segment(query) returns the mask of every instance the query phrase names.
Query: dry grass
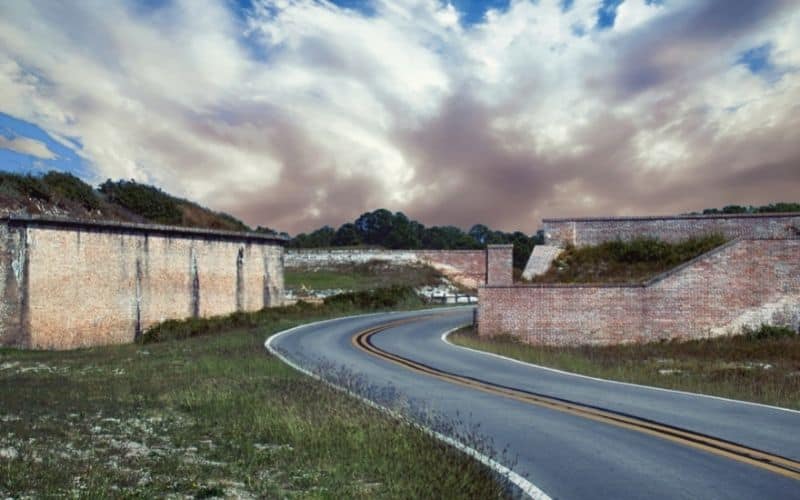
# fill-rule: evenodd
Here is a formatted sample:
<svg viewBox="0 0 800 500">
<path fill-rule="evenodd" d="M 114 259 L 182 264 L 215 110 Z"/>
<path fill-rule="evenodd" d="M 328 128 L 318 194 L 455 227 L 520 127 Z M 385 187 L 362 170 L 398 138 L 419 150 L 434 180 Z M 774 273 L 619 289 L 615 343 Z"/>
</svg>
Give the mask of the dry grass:
<svg viewBox="0 0 800 500">
<path fill-rule="evenodd" d="M 727 240 L 721 235 L 711 235 L 703 237 L 690 239 L 676 243 L 669 243 L 653 239 L 639 239 L 627 242 L 619 241 L 609 241 L 599 245 L 577 248 L 570 246 L 553 262 L 550 268 L 545 274 L 535 277 L 531 282 L 540 283 L 633 283 L 643 281 L 688 261 L 721 245 Z"/>
<path fill-rule="evenodd" d="M 0 351 L 0 498 L 322 498 L 501 498 L 506 487 L 481 465 L 408 424 L 400 422 L 295 371 L 265 352 L 263 341 L 270 333 L 338 313 L 340 304 L 333 311 L 323 308 L 306 310 L 304 314 L 265 316 L 253 323 L 219 320 L 205 333 L 225 333 L 140 345 L 130 345 L 63 352 Z"/>
<path fill-rule="evenodd" d="M 758 334 L 689 341 L 675 341 L 605 346 L 553 347 L 528 345 L 511 336 L 481 338 L 470 328 L 454 333 L 450 338 L 454 343 L 537 364 L 597 377 L 763 403 L 791 408 L 800 409 L 800 335 L 783 335 L 758 338 Z"/>
</svg>

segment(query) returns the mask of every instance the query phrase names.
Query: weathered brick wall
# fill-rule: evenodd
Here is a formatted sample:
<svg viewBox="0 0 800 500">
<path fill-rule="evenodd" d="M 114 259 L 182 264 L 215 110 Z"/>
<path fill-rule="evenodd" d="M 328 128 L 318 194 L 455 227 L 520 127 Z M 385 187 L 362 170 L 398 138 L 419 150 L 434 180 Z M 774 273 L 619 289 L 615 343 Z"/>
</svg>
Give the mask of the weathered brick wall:
<svg viewBox="0 0 800 500">
<path fill-rule="evenodd" d="M 634 341 L 638 342 L 669 338 L 697 338 L 739 332 L 743 326 L 756 327 L 762 323 L 783 324 L 798 328 L 800 324 L 800 240 L 772 239 L 735 240 L 643 285 L 568 285 L 488 286 L 479 288 L 479 335 L 507 333 L 518 336 L 532 343 L 559 344 L 603 344 Z"/>
<path fill-rule="evenodd" d="M 666 217 L 639 217 L 555 219 L 543 219 L 546 243 L 561 246 L 570 243 L 576 246 L 593 245 L 615 239 L 629 240 L 639 237 L 651 237 L 667 241 L 680 241 L 690 237 L 720 232 L 730 238 L 786 238 L 800 235 L 800 214 L 722 214 L 714 215 Z"/>
<path fill-rule="evenodd" d="M 353 264 L 361 264 L 376 260 L 384 261 L 399 265 L 419 263 L 424 263 L 440 270 L 450 277 L 468 286 L 474 287 L 485 282 L 486 268 L 485 250 L 393 250 L 375 249 L 345 248 L 343 249 L 287 249 L 285 256 L 285 265 L 287 269 L 312 269 L 334 265 Z"/>
<path fill-rule="evenodd" d="M 513 245 L 508 244 L 506 245 L 488 245 L 486 251 L 486 285 L 513 285 Z"/>
<path fill-rule="evenodd" d="M 107 226 L 68 227 L 39 223 L 17 227 L 11 232 L 21 233 L 25 243 L 24 276 L 13 280 L 22 291 L 20 313 L 0 317 L 0 344 L 34 348 L 60 349 L 129 342 L 149 327 L 166 319 L 219 315 L 241 310 L 254 310 L 281 303 L 283 290 L 282 247 L 278 242 L 233 235 L 200 232 L 172 234 L 166 231 L 150 233 L 143 227 L 130 228 Z M 19 266 L 5 259 L 0 264 L 2 274 Z M 13 242 L 7 237 L 3 239 L 4 248 L 11 248 Z M 12 325 L 18 320 L 22 326 L 15 330 Z"/>
</svg>

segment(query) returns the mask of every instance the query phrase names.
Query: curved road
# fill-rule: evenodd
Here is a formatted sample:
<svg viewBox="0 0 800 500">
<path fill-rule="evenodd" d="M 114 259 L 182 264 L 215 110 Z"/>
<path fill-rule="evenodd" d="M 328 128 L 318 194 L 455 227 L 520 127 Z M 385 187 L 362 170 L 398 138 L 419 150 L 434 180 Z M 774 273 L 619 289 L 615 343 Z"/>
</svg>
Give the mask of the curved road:
<svg viewBox="0 0 800 500">
<path fill-rule="evenodd" d="M 675 427 L 735 443 L 796 461 L 800 459 L 800 413 L 771 407 L 593 379 L 516 362 L 450 345 L 442 340 L 443 333 L 471 322 L 472 307 L 358 316 L 303 326 L 271 337 L 267 344 L 293 363 L 313 372 L 339 373 L 340 379 L 369 381 L 370 390 L 357 383 L 360 392 L 379 404 L 389 406 L 391 400 L 408 401 L 413 415 L 434 414 L 456 423 L 457 431 L 467 432 L 479 423 L 479 434 L 491 438 L 494 448 L 507 451 L 497 460 L 526 478 L 549 497 L 570 499 L 597 498 L 763 498 L 800 499 L 800 475 L 784 474 L 647 433 L 461 385 L 416 371 L 365 352 L 354 345 L 353 337 L 364 330 L 401 319 L 413 320 L 376 333 L 370 340 L 375 348 L 451 374 L 475 378 L 504 387 L 547 396 Z M 341 376 L 340 366 L 354 375 Z"/>
</svg>

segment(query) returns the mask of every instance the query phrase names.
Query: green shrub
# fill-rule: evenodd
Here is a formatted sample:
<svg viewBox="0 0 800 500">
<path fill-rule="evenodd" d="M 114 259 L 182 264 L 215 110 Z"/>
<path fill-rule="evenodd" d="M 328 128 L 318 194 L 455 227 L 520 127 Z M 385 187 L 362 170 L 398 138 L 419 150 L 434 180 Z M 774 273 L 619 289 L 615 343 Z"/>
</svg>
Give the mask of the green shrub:
<svg viewBox="0 0 800 500">
<path fill-rule="evenodd" d="M 44 201 L 50 201 L 52 197 L 50 190 L 41 178 L 30 175 L 23 175 L 4 172 L 0 172 L 0 189 L 12 195 L 16 195 L 38 199 Z"/>
<path fill-rule="evenodd" d="M 116 203 L 128 210 L 154 223 L 170 225 L 180 225 L 182 221 L 182 213 L 175 198 L 152 186 L 137 183 L 133 180 L 129 181 L 122 180 L 114 182 L 109 179 L 100 186 L 100 190 L 107 198 L 109 202 Z"/>
<path fill-rule="evenodd" d="M 707 236 L 691 238 L 677 243 L 672 243 L 650 238 L 641 238 L 629 241 L 618 240 L 605 242 L 598 245 L 578 248 L 569 245 L 556 260 L 547 272 L 533 281 L 540 282 L 632 282 L 650 277 L 688 261 L 725 243 L 725 237 L 720 234 L 712 234 Z"/>
<path fill-rule="evenodd" d="M 423 303 L 411 286 L 393 286 L 392 287 L 380 288 L 374 290 L 360 291 L 336 295 L 325 299 L 323 304 L 328 307 L 362 309 L 382 309 L 404 305 L 413 306 L 420 305 Z"/>
<path fill-rule="evenodd" d="M 750 339 L 766 339 L 788 337 L 792 337 L 800 334 L 787 326 L 781 326 L 762 324 L 758 328 L 744 327 L 741 334 Z"/>
<path fill-rule="evenodd" d="M 72 174 L 54 171 L 50 171 L 42 177 L 43 183 L 50 188 L 50 191 L 63 199 L 69 200 L 79 204 L 88 210 L 96 210 L 100 208 L 100 199 L 93 188 Z"/>
</svg>

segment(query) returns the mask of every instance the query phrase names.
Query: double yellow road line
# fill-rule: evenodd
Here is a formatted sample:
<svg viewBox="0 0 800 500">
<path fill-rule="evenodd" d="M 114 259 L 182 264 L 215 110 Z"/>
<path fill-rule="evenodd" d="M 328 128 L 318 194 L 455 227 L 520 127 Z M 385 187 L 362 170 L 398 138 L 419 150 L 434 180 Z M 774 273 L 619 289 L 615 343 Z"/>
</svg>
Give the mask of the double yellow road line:
<svg viewBox="0 0 800 500">
<path fill-rule="evenodd" d="M 428 318 L 434 315 L 428 315 L 387 323 L 361 331 L 352 337 L 352 343 L 359 349 L 370 354 L 402 366 L 413 371 L 455 384 L 550 409 L 597 421 L 654 436 L 731 459 L 800 481 L 800 462 L 787 458 L 702 434 L 637 417 L 571 401 L 495 384 L 476 378 L 460 375 L 445 371 L 390 353 L 375 346 L 371 341 L 371 337 L 383 331 L 405 324 Z"/>
</svg>

